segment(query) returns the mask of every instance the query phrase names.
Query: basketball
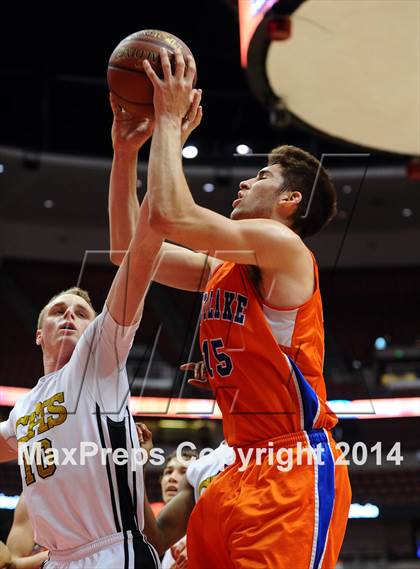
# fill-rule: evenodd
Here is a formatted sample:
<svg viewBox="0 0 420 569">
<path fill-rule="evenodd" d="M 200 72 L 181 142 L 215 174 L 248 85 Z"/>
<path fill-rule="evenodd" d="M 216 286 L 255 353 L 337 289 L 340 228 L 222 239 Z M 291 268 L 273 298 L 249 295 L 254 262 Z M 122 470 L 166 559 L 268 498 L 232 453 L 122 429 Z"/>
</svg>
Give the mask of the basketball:
<svg viewBox="0 0 420 569">
<path fill-rule="evenodd" d="M 174 55 L 177 50 L 182 51 L 185 61 L 188 55 L 192 55 L 190 50 L 184 42 L 172 34 L 164 31 L 156 30 L 143 30 L 131 34 L 120 42 L 110 56 L 107 73 L 107 80 L 109 88 L 116 98 L 118 103 L 127 111 L 138 118 L 152 118 L 154 113 L 153 100 L 153 86 L 143 69 L 143 60 L 147 59 L 159 77 L 162 77 L 162 70 L 160 62 L 159 49 L 164 47 L 168 52 L 171 63 L 174 64 Z"/>
</svg>

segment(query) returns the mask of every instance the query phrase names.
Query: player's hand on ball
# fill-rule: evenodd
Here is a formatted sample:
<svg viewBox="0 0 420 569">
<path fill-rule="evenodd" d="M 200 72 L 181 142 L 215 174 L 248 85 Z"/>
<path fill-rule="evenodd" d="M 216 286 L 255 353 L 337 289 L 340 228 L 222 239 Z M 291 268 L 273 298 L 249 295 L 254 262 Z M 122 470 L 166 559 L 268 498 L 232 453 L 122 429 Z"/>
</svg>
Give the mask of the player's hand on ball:
<svg viewBox="0 0 420 569">
<path fill-rule="evenodd" d="M 181 365 L 180 368 L 183 371 L 193 371 L 195 377 L 190 379 L 188 381 L 189 384 L 202 389 L 212 390 L 208 379 L 204 361 L 196 362 L 191 362 Z"/>
<path fill-rule="evenodd" d="M 119 150 L 129 152 L 137 152 L 140 148 L 153 133 L 154 122 L 151 118 L 140 119 L 135 117 L 121 107 L 116 101 L 115 97 L 110 92 L 110 102 L 113 113 L 113 122 L 111 134 L 114 151 Z"/>
<path fill-rule="evenodd" d="M 154 105 L 156 119 L 163 116 L 167 116 L 173 119 L 181 122 L 186 117 L 191 105 L 193 85 L 196 73 L 196 68 L 194 60 L 192 56 L 187 56 L 187 62 L 180 51 L 175 52 L 175 70 L 173 74 L 167 50 L 161 48 L 159 52 L 163 75 L 163 79 L 160 79 L 151 66 L 147 59 L 143 60 L 143 65 L 145 72 L 152 83 L 154 88 L 154 97 L 153 101 Z"/>
<path fill-rule="evenodd" d="M 202 106 L 200 105 L 201 101 L 202 93 L 201 89 L 193 89 L 192 94 L 192 102 L 188 112 L 182 123 L 181 130 L 181 141 L 183 146 L 193 130 L 201 123 L 203 112 Z"/>
</svg>

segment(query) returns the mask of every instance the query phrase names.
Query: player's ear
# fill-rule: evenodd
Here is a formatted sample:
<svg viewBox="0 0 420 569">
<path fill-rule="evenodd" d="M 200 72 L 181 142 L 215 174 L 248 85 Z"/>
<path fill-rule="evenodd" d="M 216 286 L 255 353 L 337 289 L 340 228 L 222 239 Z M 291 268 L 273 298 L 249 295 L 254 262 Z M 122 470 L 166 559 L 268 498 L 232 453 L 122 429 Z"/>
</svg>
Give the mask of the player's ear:
<svg viewBox="0 0 420 569">
<path fill-rule="evenodd" d="M 277 200 L 278 205 L 287 203 L 290 204 L 298 205 L 302 200 L 302 194 L 298 191 L 289 191 L 285 192 L 282 192 L 278 197 L 278 202 Z"/>
<path fill-rule="evenodd" d="M 42 337 L 42 329 L 37 329 L 36 332 L 36 345 L 41 345 Z"/>
<path fill-rule="evenodd" d="M 293 191 L 290 200 L 297 205 L 301 203 L 302 199 L 302 194 L 298 191 Z"/>
<path fill-rule="evenodd" d="M 302 200 L 302 194 L 298 191 L 287 191 L 281 193 L 278 197 L 276 206 L 279 213 L 287 217 L 297 210 L 299 205 Z"/>
</svg>

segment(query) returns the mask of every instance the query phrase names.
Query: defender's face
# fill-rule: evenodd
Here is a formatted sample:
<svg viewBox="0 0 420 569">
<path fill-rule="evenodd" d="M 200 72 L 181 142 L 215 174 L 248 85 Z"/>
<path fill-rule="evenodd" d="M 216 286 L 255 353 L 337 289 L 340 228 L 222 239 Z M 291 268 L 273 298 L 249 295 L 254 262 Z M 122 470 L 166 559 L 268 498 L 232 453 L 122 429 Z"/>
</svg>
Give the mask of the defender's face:
<svg viewBox="0 0 420 569">
<path fill-rule="evenodd" d="M 161 489 L 163 501 L 166 505 L 176 494 L 178 492 L 181 481 L 184 479 L 187 468 L 182 464 L 174 457 L 169 461 L 164 470 L 161 480 Z"/>
<path fill-rule="evenodd" d="M 64 350 L 64 352 L 71 354 L 78 341 L 89 324 L 95 317 L 94 312 L 87 302 L 79 296 L 72 294 L 63 294 L 56 298 L 46 307 L 41 329 L 37 331 L 37 344 L 50 351 Z"/>
<path fill-rule="evenodd" d="M 255 177 L 240 182 L 239 187 L 238 196 L 232 204 L 233 210 L 230 216 L 233 220 L 256 218 L 271 218 L 278 198 L 279 190 L 283 185 L 284 181 L 281 171 L 281 167 L 276 164 L 261 169 Z"/>
</svg>

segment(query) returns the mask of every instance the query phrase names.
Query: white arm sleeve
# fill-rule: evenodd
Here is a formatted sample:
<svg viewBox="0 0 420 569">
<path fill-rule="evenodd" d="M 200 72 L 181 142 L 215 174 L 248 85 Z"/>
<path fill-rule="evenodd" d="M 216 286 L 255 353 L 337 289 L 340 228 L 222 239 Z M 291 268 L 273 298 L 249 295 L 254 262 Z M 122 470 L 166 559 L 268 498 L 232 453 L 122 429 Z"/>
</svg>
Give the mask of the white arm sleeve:
<svg viewBox="0 0 420 569">
<path fill-rule="evenodd" d="M 71 360 L 76 359 L 78 366 L 83 365 L 88 368 L 90 372 L 95 371 L 96 379 L 111 378 L 116 376 L 120 370 L 124 369 L 128 355 L 132 345 L 135 334 L 139 325 L 139 322 L 131 326 L 121 326 L 114 321 L 106 306 L 104 306 L 103 310 L 87 328 L 77 344 L 72 356 Z"/>
<path fill-rule="evenodd" d="M 88 390 L 100 407 L 107 413 L 119 413 L 128 396 L 129 389 L 127 375 L 125 367 L 127 359 L 139 322 L 131 326 L 121 326 L 114 321 L 105 305 L 103 310 L 87 328 L 77 344 L 68 365 L 69 371 L 73 377 L 73 385 L 81 382 Z"/>
</svg>

